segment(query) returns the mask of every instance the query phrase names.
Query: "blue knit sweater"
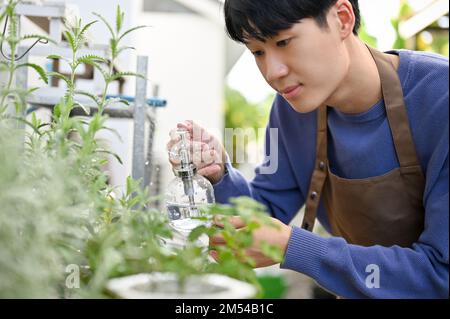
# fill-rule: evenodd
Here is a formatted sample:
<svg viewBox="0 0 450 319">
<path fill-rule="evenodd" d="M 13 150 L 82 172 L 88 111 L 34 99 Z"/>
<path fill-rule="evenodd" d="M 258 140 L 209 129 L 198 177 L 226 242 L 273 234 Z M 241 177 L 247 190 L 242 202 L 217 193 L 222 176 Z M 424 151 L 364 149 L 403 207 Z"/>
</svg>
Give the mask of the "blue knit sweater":
<svg viewBox="0 0 450 319">
<path fill-rule="evenodd" d="M 425 228 L 419 239 L 411 248 L 374 246 L 366 247 L 349 244 L 342 238 L 334 237 L 325 238 L 297 227 L 293 228 L 284 260 L 280 267 L 303 273 L 313 278 L 324 288 L 344 298 L 449 298 L 449 164 L 448 160 L 449 142 L 449 98 L 449 63 L 447 58 L 428 53 L 400 50 L 391 52 L 400 55 L 399 76 L 403 87 L 408 116 L 419 159 L 426 178 L 426 185 L 423 199 L 425 210 Z M 259 174 L 261 167 L 269 164 L 268 158 L 255 170 L 256 176 L 250 183 L 227 162 L 228 173 L 214 187 L 216 199 L 219 203 L 227 203 L 230 197 L 249 196 L 266 205 L 271 215 L 288 224 L 304 204 L 313 170 L 315 158 L 316 125 L 317 111 L 305 114 L 296 113 L 281 96 L 277 96 L 272 107 L 268 128 L 278 128 L 279 139 L 278 148 L 279 164 L 275 174 Z M 387 120 L 384 102 L 380 101 L 366 112 L 359 114 L 344 114 L 333 108 L 329 112 L 328 118 L 329 134 L 329 157 L 331 170 L 339 176 L 350 179 L 366 178 L 381 175 L 399 166 Z M 321 201 L 317 218 L 326 230 L 330 230 L 325 207 Z M 269 155 L 269 141 L 266 136 L 266 151 Z"/>
</svg>

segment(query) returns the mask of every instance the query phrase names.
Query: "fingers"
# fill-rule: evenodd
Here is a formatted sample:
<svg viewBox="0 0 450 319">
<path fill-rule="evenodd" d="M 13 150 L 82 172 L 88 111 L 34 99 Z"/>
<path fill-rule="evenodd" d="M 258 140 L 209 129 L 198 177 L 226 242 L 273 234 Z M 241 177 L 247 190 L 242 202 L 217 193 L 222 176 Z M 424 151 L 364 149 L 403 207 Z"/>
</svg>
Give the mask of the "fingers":
<svg viewBox="0 0 450 319">
<path fill-rule="evenodd" d="M 213 164 L 208 166 L 207 166 L 199 170 L 198 169 L 198 174 L 199 174 L 206 177 L 213 176 L 220 173 L 222 170 L 222 169 L 221 165 L 217 164 Z"/>
<path fill-rule="evenodd" d="M 177 126 L 178 129 L 182 129 L 186 130 L 190 133 L 192 133 L 193 129 L 193 121 L 191 120 L 187 120 L 181 123 L 178 123 Z"/>
<path fill-rule="evenodd" d="M 224 226 L 224 222 L 223 222 L 225 219 L 233 225 L 236 229 L 240 229 L 246 226 L 246 225 L 242 218 L 238 216 L 230 216 L 216 215 L 213 219 L 213 224 L 218 227 L 223 228 Z M 224 238 L 221 234 L 217 234 L 210 237 L 210 245 L 212 246 L 223 245 L 226 243 Z"/>
<path fill-rule="evenodd" d="M 191 120 L 188 120 L 177 124 L 177 130 L 182 129 L 186 130 L 189 132 L 190 138 L 191 140 L 198 141 L 206 143 L 209 143 L 215 140 L 214 136 L 212 135 L 205 129 Z"/>
<path fill-rule="evenodd" d="M 193 156 L 193 161 L 195 165 L 196 165 L 198 170 L 200 170 L 213 164 L 222 164 L 221 159 L 217 152 L 215 150 L 211 150 L 207 144 L 202 144 L 201 147 L 201 151 L 195 152 Z"/>
<path fill-rule="evenodd" d="M 216 151 L 210 150 L 209 145 L 201 142 L 189 142 L 188 146 L 191 154 L 191 158 L 192 162 L 196 165 L 197 169 L 199 170 L 212 164 L 220 163 L 220 157 Z M 180 147 L 179 143 L 175 143 L 169 142 L 167 145 L 169 156 L 169 160 L 173 165 L 177 165 L 180 163 L 179 152 Z"/>
<path fill-rule="evenodd" d="M 191 149 L 192 151 L 192 160 L 193 162 L 197 167 L 199 169 L 208 165 L 214 163 L 213 151 L 209 149 L 209 147 L 207 144 L 199 142 L 193 142 Z"/>
<path fill-rule="evenodd" d="M 188 132 L 187 136 L 191 155 L 190 157 L 193 163 L 197 168 L 198 174 L 206 177 L 213 183 L 218 182 L 223 175 L 224 169 L 224 162 L 226 158 L 226 152 L 220 141 L 200 126 L 192 121 L 186 121 L 177 124 L 177 128 L 170 131 L 169 133 L 170 139 L 166 146 L 168 152 L 170 164 L 175 167 L 180 165 L 181 160 L 180 156 L 181 138 L 179 132 L 180 128 Z"/>
<path fill-rule="evenodd" d="M 207 144 L 199 142 L 194 142 L 190 141 L 187 143 L 187 147 L 190 153 L 191 158 L 194 162 L 197 158 L 197 162 L 199 162 L 198 158 L 202 158 L 201 154 L 209 149 L 209 147 Z M 172 164 L 176 163 L 175 164 L 179 163 L 180 157 L 180 150 L 182 146 L 180 142 L 175 142 L 175 140 L 172 140 L 167 143 L 166 147 L 169 155 L 169 159 L 172 163 Z"/>
<path fill-rule="evenodd" d="M 200 175 L 207 176 L 213 175 L 218 173 L 223 170 L 222 159 L 220 154 L 215 150 L 211 150 L 209 145 L 205 143 L 201 142 L 193 142 L 189 142 L 189 146 L 191 154 L 191 159 L 193 163 L 197 168 Z M 171 140 L 167 145 L 167 149 L 169 154 L 169 160 L 172 165 L 175 166 L 180 164 L 179 151 L 180 145 L 175 140 Z"/>
<path fill-rule="evenodd" d="M 213 249 L 209 251 L 209 255 L 217 262 L 220 262 L 219 252 L 216 250 Z M 244 258 L 242 255 L 238 255 L 235 253 L 234 252 L 234 256 L 238 258 L 241 262 L 245 263 L 249 263 L 249 259 L 248 257 Z"/>
<path fill-rule="evenodd" d="M 169 133 L 170 139 L 167 145 L 167 150 L 171 149 L 175 145 L 180 142 L 180 134 L 177 132 L 181 129 L 184 129 L 188 131 L 187 138 L 192 142 L 199 142 L 204 143 L 208 145 L 210 149 L 215 150 L 219 153 L 223 152 L 223 147 L 219 140 L 205 130 L 205 129 L 191 121 L 185 121 L 185 122 L 177 124 L 177 128 L 170 131 Z M 220 154 L 218 155 L 224 155 Z M 222 158 L 222 156 L 219 157 Z"/>
<path fill-rule="evenodd" d="M 214 247 L 215 246 L 224 245 L 226 242 L 222 235 L 218 234 L 215 235 L 210 237 L 210 246 Z"/>
<path fill-rule="evenodd" d="M 210 249 L 209 254 L 214 260 L 218 262 L 219 260 L 219 256 L 217 251 L 215 250 L 211 250 Z"/>
<path fill-rule="evenodd" d="M 225 227 L 224 226 L 223 220 L 225 220 L 225 219 L 229 222 L 237 229 L 239 229 L 245 227 L 246 225 L 242 218 L 238 216 L 231 216 L 216 215 L 213 219 L 213 224 L 221 228 Z"/>
</svg>

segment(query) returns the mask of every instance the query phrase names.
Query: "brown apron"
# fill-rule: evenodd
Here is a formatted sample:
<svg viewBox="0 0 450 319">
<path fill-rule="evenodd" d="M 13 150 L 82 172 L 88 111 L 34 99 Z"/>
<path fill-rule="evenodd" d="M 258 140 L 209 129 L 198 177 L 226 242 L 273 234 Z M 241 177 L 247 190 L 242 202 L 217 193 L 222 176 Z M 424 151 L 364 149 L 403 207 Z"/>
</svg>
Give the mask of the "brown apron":
<svg viewBox="0 0 450 319">
<path fill-rule="evenodd" d="M 387 115 L 400 167 L 380 176 L 363 179 L 347 179 L 336 176 L 330 171 L 327 155 L 327 106 L 321 107 L 318 112 L 317 150 L 315 166 L 306 203 L 306 210 L 302 225 L 304 229 L 312 231 L 314 226 L 320 199 L 322 194 L 327 211 L 333 236 L 343 237 L 348 243 L 365 246 L 380 245 L 389 247 L 395 245 L 410 247 L 419 237 L 424 228 L 424 209 L 422 200 L 425 184 L 424 177 L 417 156 L 409 125 L 401 84 L 396 71 L 390 60 L 380 52 L 369 48 L 378 68 Z"/>
</svg>

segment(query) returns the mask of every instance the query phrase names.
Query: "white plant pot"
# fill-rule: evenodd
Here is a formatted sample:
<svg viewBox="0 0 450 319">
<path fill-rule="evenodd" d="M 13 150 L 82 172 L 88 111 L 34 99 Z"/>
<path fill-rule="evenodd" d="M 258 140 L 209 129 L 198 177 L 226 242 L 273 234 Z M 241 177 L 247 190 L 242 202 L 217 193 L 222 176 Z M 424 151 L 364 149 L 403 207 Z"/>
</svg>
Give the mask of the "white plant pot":
<svg viewBox="0 0 450 319">
<path fill-rule="evenodd" d="M 112 279 L 108 282 L 106 287 L 108 291 L 118 298 L 127 299 L 250 299 L 256 297 L 256 291 L 255 287 L 249 284 L 223 275 L 215 274 L 196 275 L 187 278 L 183 291 L 181 291 L 176 274 L 172 273 L 150 273 L 148 274 L 141 274 Z"/>
</svg>

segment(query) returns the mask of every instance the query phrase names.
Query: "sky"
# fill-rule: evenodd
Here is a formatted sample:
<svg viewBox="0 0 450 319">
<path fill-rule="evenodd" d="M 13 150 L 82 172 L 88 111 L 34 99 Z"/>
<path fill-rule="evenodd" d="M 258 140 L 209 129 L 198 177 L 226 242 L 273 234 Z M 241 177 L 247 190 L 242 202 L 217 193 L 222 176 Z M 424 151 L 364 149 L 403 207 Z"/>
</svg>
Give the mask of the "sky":
<svg viewBox="0 0 450 319">
<path fill-rule="evenodd" d="M 359 0 L 361 13 L 365 21 L 368 33 L 374 36 L 378 39 L 378 49 L 383 50 L 389 50 L 395 39 L 395 32 L 392 27 L 390 21 L 393 16 L 398 12 L 400 0 Z M 258 70 L 252 54 L 247 50 L 230 72 L 227 78 L 227 84 L 231 87 L 238 90 L 251 102 L 256 103 L 262 101 L 270 94 L 274 92 L 273 90 L 265 81 Z M 431 0 L 409 0 L 410 3 L 416 10 L 428 4 Z"/>
</svg>

